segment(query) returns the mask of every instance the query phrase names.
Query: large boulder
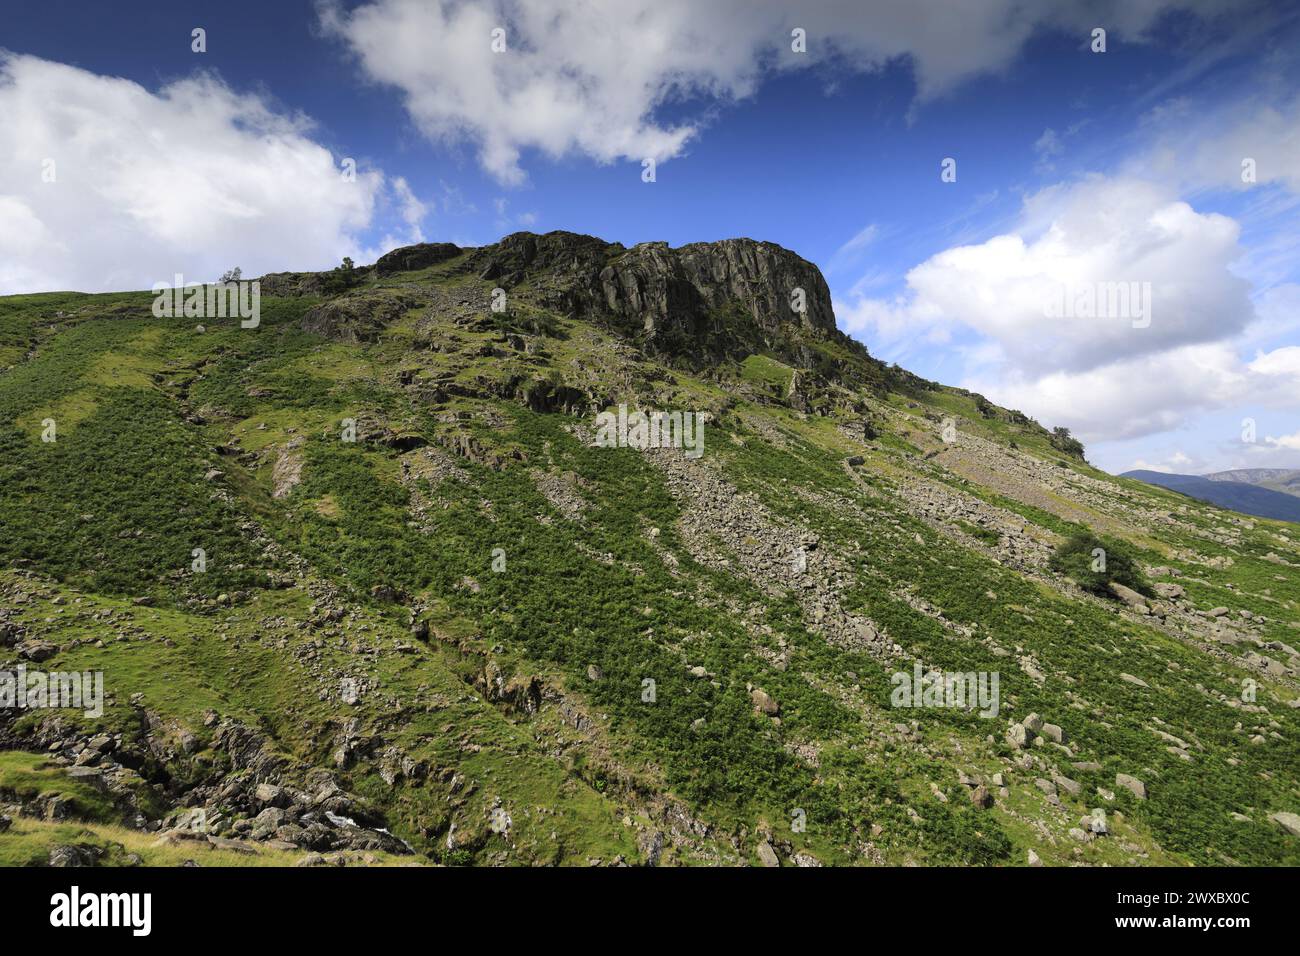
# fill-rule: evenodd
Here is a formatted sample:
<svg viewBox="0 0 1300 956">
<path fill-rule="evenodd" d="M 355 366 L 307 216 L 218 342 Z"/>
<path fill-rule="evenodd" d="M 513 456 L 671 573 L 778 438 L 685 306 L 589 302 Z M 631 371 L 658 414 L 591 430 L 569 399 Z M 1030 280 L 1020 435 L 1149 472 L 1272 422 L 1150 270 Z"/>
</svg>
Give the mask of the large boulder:
<svg viewBox="0 0 1300 956">
<path fill-rule="evenodd" d="M 1112 594 L 1138 613 L 1147 614 L 1150 610 L 1143 595 L 1128 587 L 1117 582 L 1110 582 L 1108 587 Z"/>
<path fill-rule="evenodd" d="M 1286 832 L 1293 836 L 1300 837 L 1300 815 L 1294 813 L 1284 812 L 1279 812 L 1271 815 L 1269 819 L 1281 826 Z"/>
<path fill-rule="evenodd" d="M 1126 774 L 1121 773 L 1116 775 L 1116 786 L 1127 789 L 1134 794 L 1136 798 L 1144 800 L 1148 797 L 1145 785 L 1141 780 Z"/>
<path fill-rule="evenodd" d="M 758 844 L 757 853 L 761 863 L 764 867 L 771 868 L 780 867 L 779 859 L 773 848 L 768 841 L 764 840 Z"/>
</svg>

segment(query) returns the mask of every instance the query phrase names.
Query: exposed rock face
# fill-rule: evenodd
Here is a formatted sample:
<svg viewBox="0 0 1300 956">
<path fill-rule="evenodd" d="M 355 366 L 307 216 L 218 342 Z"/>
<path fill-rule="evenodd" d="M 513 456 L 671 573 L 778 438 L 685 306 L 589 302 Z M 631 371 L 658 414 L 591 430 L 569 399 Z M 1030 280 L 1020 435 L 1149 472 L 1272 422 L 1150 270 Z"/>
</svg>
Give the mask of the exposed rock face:
<svg viewBox="0 0 1300 956">
<path fill-rule="evenodd" d="M 330 337 L 353 344 L 375 339 L 383 328 L 400 317 L 409 309 L 423 305 L 423 297 L 381 292 L 360 292 L 331 299 L 309 310 L 303 317 L 302 326 L 305 331 Z"/>
<path fill-rule="evenodd" d="M 754 322 L 751 329 L 725 331 L 770 340 L 792 325 L 828 335 L 836 331 L 829 290 L 817 267 L 776 244 L 745 239 L 690 244 L 674 249 L 662 242 L 643 243 L 629 249 L 592 237 L 563 232 L 543 234 L 517 233 L 474 253 L 467 266 L 485 279 L 498 281 L 506 290 L 528 279 L 535 283 L 543 305 L 581 317 L 604 320 L 624 330 L 644 333 L 649 345 L 724 331 L 716 326 L 720 315 L 729 307 L 738 307 Z M 801 289 L 802 313 L 791 305 Z"/>
<path fill-rule="evenodd" d="M 452 258 L 460 254 L 462 250 L 452 243 L 422 243 L 416 245 L 401 247 L 393 250 L 378 259 L 375 265 L 376 274 L 382 277 L 402 272 L 419 270 Z"/>
</svg>

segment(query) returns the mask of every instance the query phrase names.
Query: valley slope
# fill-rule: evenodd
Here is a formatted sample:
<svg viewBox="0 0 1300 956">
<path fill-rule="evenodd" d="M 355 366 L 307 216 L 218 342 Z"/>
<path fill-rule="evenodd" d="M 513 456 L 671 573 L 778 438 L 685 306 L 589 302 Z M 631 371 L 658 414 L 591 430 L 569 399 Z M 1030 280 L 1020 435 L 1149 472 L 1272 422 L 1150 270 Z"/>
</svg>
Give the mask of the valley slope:
<svg viewBox="0 0 1300 956">
<path fill-rule="evenodd" d="M 200 863 L 687 864 L 1300 864 L 1299 537 L 1294 525 L 1245 517 L 1088 466 L 1075 443 L 1018 413 L 882 363 L 839 331 L 818 269 L 786 249 L 748 240 L 625 248 L 587 236 L 517 234 L 482 249 L 430 244 L 393 251 L 368 268 L 263 276 L 259 327 L 224 319 L 154 318 L 150 293 L 26 295 L 0 301 L 0 670 L 102 671 L 109 701 L 101 717 L 68 710 L 0 711 L 0 862 Z M 1130 551 L 1153 584 L 1149 595 L 1097 596 L 1048 565 L 1059 543 L 1085 530 Z M 595 446 L 597 413 L 616 407 L 707 413 L 704 452 Z M 915 666 L 999 675 L 1000 712 L 892 706 L 893 675 Z"/>
</svg>

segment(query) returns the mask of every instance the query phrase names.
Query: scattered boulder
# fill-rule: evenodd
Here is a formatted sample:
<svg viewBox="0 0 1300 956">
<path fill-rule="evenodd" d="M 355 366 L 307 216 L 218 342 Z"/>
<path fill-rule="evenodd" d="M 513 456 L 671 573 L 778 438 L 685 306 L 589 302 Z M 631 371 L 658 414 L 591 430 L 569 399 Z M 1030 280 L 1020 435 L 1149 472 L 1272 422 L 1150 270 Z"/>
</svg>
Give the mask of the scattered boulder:
<svg viewBox="0 0 1300 956">
<path fill-rule="evenodd" d="M 1042 736 L 1055 742 L 1064 745 L 1067 741 L 1067 736 L 1064 730 L 1060 726 L 1050 723 L 1044 723 L 1041 730 Z"/>
<path fill-rule="evenodd" d="M 260 804 L 267 806 L 276 806 L 283 807 L 287 801 L 282 787 L 267 783 L 259 783 L 254 790 L 254 799 Z"/>
<path fill-rule="evenodd" d="M 30 640 L 18 646 L 19 656 L 35 663 L 43 662 L 58 654 L 59 648 L 55 645 L 45 640 Z"/>
<path fill-rule="evenodd" d="M 764 840 L 757 845 L 757 854 L 763 866 L 771 868 L 780 866 L 779 858 L 768 841 Z"/>
<path fill-rule="evenodd" d="M 102 852 L 99 848 L 84 844 L 58 845 L 51 848 L 48 859 L 48 866 L 53 867 L 90 867 L 95 865 Z"/>
<path fill-rule="evenodd" d="M 1300 837 L 1300 814 L 1285 812 L 1279 812 L 1270 815 L 1269 819 L 1273 821 L 1283 828 L 1286 832 L 1293 836 Z"/>
<path fill-rule="evenodd" d="M 1136 591 L 1117 582 L 1109 582 L 1108 588 L 1112 594 L 1133 610 L 1141 614 L 1149 614 L 1150 610 L 1145 597 Z"/>
<path fill-rule="evenodd" d="M 771 716 L 777 716 L 780 712 L 780 708 L 778 703 L 762 689 L 754 688 L 751 692 L 751 700 L 756 712 Z"/>
<path fill-rule="evenodd" d="M 1127 789 L 1134 794 L 1137 799 L 1144 800 L 1147 798 L 1147 792 L 1144 782 L 1130 775 L 1121 773 L 1116 775 L 1116 786 Z"/>
<path fill-rule="evenodd" d="M 1069 778 L 1059 774 L 1053 774 L 1053 781 L 1059 789 L 1064 791 L 1072 797 L 1076 797 L 1080 795 L 1082 788 L 1079 783 Z"/>
</svg>

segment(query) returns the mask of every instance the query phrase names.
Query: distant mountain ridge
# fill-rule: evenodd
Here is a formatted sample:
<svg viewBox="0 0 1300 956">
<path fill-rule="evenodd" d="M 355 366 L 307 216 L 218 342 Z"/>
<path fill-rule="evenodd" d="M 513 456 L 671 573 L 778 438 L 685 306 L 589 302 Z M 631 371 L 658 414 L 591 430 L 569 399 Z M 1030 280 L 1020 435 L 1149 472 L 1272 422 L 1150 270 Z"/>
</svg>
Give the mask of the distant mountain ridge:
<svg viewBox="0 0 1300 956">
<path fill-rule="evenodd" d="M 1132 478 L 1184 494 L 1190 497 L 1246 514 L 1300 523 L 1300 496 L 1286 493 L 1243 481 L 1220 477 L 1187 475 L 1141 470 L 1124 472 L 1121 477 Z"/>
<path fill-rule="evenodd" d="M 1212 481 L 1245 483 L 1300 497 L 1300 469 L 1262 469 L 1238 469 L 1207 474 L 1204 477 Z"/>
</svg>

